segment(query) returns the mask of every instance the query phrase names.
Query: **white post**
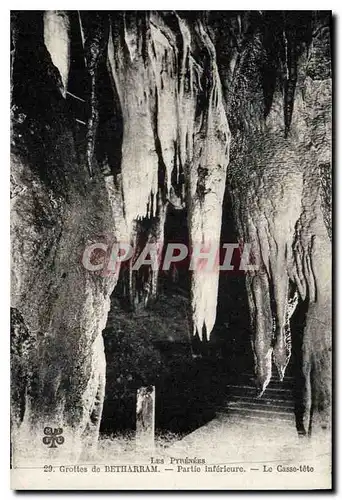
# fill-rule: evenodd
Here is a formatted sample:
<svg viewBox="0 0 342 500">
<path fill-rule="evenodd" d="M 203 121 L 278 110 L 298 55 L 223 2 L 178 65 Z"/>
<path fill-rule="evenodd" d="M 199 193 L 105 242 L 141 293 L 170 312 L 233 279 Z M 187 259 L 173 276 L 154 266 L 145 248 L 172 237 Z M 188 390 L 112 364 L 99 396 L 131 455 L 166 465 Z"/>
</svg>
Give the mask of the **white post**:
<svg viewBox="0 0 342 500">
<path fill-rule="evenodd" d="M 137 390 L 136 419 L 136 446 L 141 449 L 153 451 L 154 445 L 155 423 L 155 386 L 149 386 L 147 387 L 142 387 Z"/>
</svg>

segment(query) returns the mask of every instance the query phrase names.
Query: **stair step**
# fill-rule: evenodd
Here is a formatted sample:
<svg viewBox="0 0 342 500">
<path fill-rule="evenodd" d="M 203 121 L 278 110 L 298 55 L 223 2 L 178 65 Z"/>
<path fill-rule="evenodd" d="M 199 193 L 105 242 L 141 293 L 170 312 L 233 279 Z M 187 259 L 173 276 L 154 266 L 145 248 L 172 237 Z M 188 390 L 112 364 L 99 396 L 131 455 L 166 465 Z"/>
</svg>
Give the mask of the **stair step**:
<svg viewBox="0 0 342 500">
<path fill-rule="evenodd" d="M 277 379 L 271 379 L 267 387 L 271 389 L 275 388 L 292 390 L 293 386 L 293 381 L 285 380 L 281 381 Z M 229 380 L 229 384 L 230 383 L 234 385 L 236 384 L 239 385 L 246 385 L 254 387 L 255 385 L 255 378 L 253 377 L 239 377 L 239 379 L 235 379 Z"/>
<path fill-rule="evenodd" d="M 238 413 L 241 415 L 253 415 L 267 418 L 271 419 L 280 417 L 286 420 L 289 419 L 293 420 L 293 418 L 292 413 L 278 411 L 266 410 L 254 408 L 248 407 L 250 408 L 239 408 L 232 406 L 227 408 L 228 413 L 233 412 Z"/>
<path fill-rule="evenodd" d="M 236 389 L 240 390 L 242 394 L 246 391 L 253 391 L 253 393 L 256 393 L 256 387 L 255 387 L 251 385 L 243 385 L 229 384 L 225 387 L 232 389 L 236 390 Z M 292 389 L 288 388 L 271 387 L 267 387 L 265 391 L 265 394 L 269 392 L 276 393 L 281 393 L 288 394 L 292 397 Z"/>
<path fill-rule="evenodd" d="M 229 417 L 232 415 L 238 417 L 238 420 L 241 421 L 245 419 L 253 419 L 260 420 L 266 422 L 281 422 L 279 421 L 288 422 L 294 422 L 294 415 L 287 413 L 283 413 L 269 412 L 260 410 L 242 409 L 232 408 L 228 408 L 225 412 L 221 411 L 217 412 L 220 414 L 224 414 Z"/>
<path fill-rule="evenodd" d="M 236 400 L 228 403 L 226 407 L 230 409 L 232 408 L 245 410 L 246 409 L 250 409 L 251 411 L 256 410 L 269 411 L 277 413 L 293 413 L 293 406 L 282 406 L 273 404 L 271 405 L 264 404 L 260 401 L 261 402 L 254 402 L 248 401 Z"/>
<path fill-rule="evenodd" d="M 224 412 L 217 412 L 217 417 L 223 417 L 233 424 L 237 424 L 241 429 L 242 423 L 251 423 L 256 424 L 259 426 L 264 427 L 269 430 L 270 422 L 287 425 L 295 432 L 295 423 L 294 418 L 290 419 L 286 418 L 286 419 L 279 417 L 271 419 L 263 416 L 256 416 L 255 414 L 251 415 L 252 414 L 244 415 L 239 415 L 232 413 L 228 414 Z"/>
<path fill-rule="evenodd" d="M 255 377 L 254 373 L 250 372 L 243 372 L 237 376 L 241 377 L 248 377 L 253 378 Z M 277 372 L 272 372 L 272 375 L 271 380 L 278 381 L 279 381 L 279 376 Z M 292 382 L 294 379 L 294 377 L 293 376 L 285 375 L 283 380 Z"/>
<path fill-rule="evenodd" d="M 267 406 L 278 406 L 284 408 L 293 408 L 294 406 L 292 401 L 290 400 L 281 399 L 273 398 L 268 398 L 263 396 L 260 398 L 256 398 L 256 397 L 234 394 L 229 395 L 231 396 L 232 400 L 236 401 L 240 401 L 246 403 L 253 403 L 262 405 Z"/>
</svg>

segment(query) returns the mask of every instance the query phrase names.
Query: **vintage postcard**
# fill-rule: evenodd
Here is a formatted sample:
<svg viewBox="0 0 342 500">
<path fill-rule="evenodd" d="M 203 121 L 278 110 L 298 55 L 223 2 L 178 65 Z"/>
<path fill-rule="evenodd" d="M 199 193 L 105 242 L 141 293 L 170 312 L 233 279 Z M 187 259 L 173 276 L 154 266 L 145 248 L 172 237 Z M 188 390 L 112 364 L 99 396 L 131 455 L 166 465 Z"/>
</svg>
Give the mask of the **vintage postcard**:
<svg viewBox="0 0 342 500">
<path fill-rule="evenodd" d="M 11 487 L 16 490 L 44 489 L 171 490 L 329 490 L 332 486 L 332 62 L 332 13 L 328 11 L 65 11 L 11 11 Z"/>
</svg>

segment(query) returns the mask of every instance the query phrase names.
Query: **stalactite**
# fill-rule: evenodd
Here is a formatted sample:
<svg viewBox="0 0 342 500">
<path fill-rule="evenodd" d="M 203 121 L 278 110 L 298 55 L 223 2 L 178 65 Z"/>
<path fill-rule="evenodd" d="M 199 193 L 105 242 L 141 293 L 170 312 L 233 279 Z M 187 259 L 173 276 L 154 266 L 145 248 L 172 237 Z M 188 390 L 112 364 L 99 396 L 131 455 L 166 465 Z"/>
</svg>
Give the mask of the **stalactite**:
<svg viewBox="0 0 342 500">
<path fill-rule="evenodd" d="M 290 320 L 298 304 L 298 294 L 296 290 L 291 294 L 290 290 L 289 288 L 288 297 L 284 304 L 285 310 L 285 314 L 282 335 L 278 335 L 273 349 L 273 358 L 275 365 L 277 368 L 280 380 L 283 380 L 286 368 L 290 360 L 292 348 L 292 342 L 291 333 Z"/>
<path fill-rule="evenodd" d="M 105 14 L 83 12 L 80 15 L 80 19 L 86 66 L 90 77 L 90 92 L 89 101 L 90 107 L 87 125 L 87 139 L 86 156 L 87 164 L 90 176 L 93 177 L 93 167 L 97 128 L 99 119 L 98 102 L 98 70 L 100 62 L 106 55 L 108 39 L 108 20 Z"/>
<path fill-rule="evenodd" d="M 170 194 L 171 188 L 171 178 L 173 169 L 177 166 L 177 157 L 175 150 L 175 146 L 177 142 L 178 131 L 177 108 L 177 83 L 178 51 L 175 34 L 163 22 L 162 18 L 155 15 L 150 19 L 151 35 L 151 42 L 149 46 L 149 56 L 153 70 L 156 87 L 158 105 L 156 111 L 156 133 L 160 142 L 162 159 L 166 167 L 166 189 L 168 194 Z"/>
<path fill-rule="evenodd" d="M 259 398 L 263 394 L 272 376 L 272 344 L 273 336 L 271 303 L 270 290 L 268 278 L 266 273 L 259 273 L 247 279 L 247 289 L 249 293 L 249 301 L 253 332 L 252 345 L 254 356 L 255 373 L 256 377 L 258 394 Z"/>
<path fill-rule="evenodd" d="M 239 192 L 233 191 L 234 200 L 240 199 L 235 204 L 236 216 L 245 241 L 251 241 L 253 252 L 259 264 L 259 270 L 252 273 L 250 278 L 247 274 L 248 294 L 253 336 L 252 342 L 255 359 L 255 370 L 260 395 L 264 392 L 272 374 L 272 358 L 282 380 L 290 358 L 291 348 L 289 320 L 293 311 L 290 306 L 293 291 L 289 295 L 289 277 L 292 271 L 293 261 L 293 243 L 296 225 L 301 215 L 302 209 L 303 177 L 302 166 L 298 162 L 295 151 L 288 147 L 286 151 L 279 147 L 271 159 L 262 152 L 256 154 L 256 145 L 252 142 L 249 146 L 249 150 L 235 171 L 236 179 L 245 164 L 249 168 L 249 180 L 247 186 L 243 175 L 244 197 L 240 196 Z M 279 173 L 279 166 L 286 161 L 287 169 Z M 265 192 L 269 193 L 267 197 L 259 194 Z M 254 175 L 257 169 L 258 175 Z"/>
<path fill-rule="evenodd" d="M 328 233 L 330 239 L 332 239 L 332 170 L 330 162 L 320 164 L 320 168 L 321 188 L 320 192 L 321 194 L 321 200 L 324 218 Z"/>
<path fill-rule="evenodd" d="M 129 305 L 132 310 L 149 307 L 157 298 L 160 263 L 164 241 L 164 228 L 166 216 L 167 205 L 162 203 L 159 197 L 159 202 L 154 215 L 150 214 L 146 217 L 135 221 L 131 242 L 134 250 L 133 257 L 123 268 L 120 278 L 120 283 L 123 290 L 122 296 Z M 151 262 L 150 264 L 134 269 L 135 263 L 141 256 Z M 151 251 L 147 251 L 150 247 Z M 146 251 L 146 256 L 143 252 Z"/>
<path fill-rule="evenodd" d="M 184 44 L 183 49 L 184 59 L 183 58 L 181 75 L 184 75 L 181 85 L 180 97 L 185 116 L 189 117 L 194 111 L 190 104 L 193 93 L 197 92 L 196 99 L 197 107 L 201 101 L 201 107 L 195 109 L 195 118 L 194 123 L 190 123 L 188 130 L 183 129 L 181 144 L 181 150 L 185 148 L 187 161 L 184 166 L 187 186 L 187 198 L 190 244 L 193 250 L 199 244 L 205 251 L 218 249 L 220 238 L 224 183 L 229 157 L 230 134 L 223 103 L 221 84 L 216 63 L 215 49 L 211 40 L 202 24 L 198 22 L 193 34 L 194 40 L 206 54 L 205 66 L 200 68 L 190 54 L 191 36 L 189 31 L 180 19 Z M 205 331 L 208 341 L 216 319 L 216 313 L 219 270 L 217 260 L 208 273 L 197 265 L 192 272 L 191 285 L 191 301 L 193 321 L 193 333 L 202 339 Z M 185 70 L 189 68 L 187 75 Z"/>
<path fill-rule="evenodd" d="M 279 56 L 276 86 L 267 96 L 268 109 L 265 129 L 252 136 L 244 126 L 242 135 L 248 135 L 248 139 L 237 143 L 230 165 L 229 176 L 232 181 L 235 217 L 241 235 L 247 241 L 251 241 L 260 257 L 261 267 L 253 276 L 247 276 L 247 288 L 252 326 L 252 343 L 255 360 L 255 369 L 259 394 L 263 393 L 271 377 L 273 361 L 282 380 L 291 356 L 292 343 L 290 321 L 300 295 L 301 301 L 310 304 L 303 346 L 304 357 L 303 370 L 306 386 L 312 388 L 312 369 L 320 370 L 329 357 L 330 333 L 310 319 L 310 310 L 322 310 L 322 318 L 328 317 L 330 296 L 328 291 L 330 282 L 328 238 L 329 232 L 329 222 L 323 223 L 329 209 L 324 194 L 330 190 L 324 184 L 328 184 L 322 171 L 322 165 L 330 167 L 330 112 L 331 84 L 326 66 L 322 81 L 315 83 L 312 72 L 318 58 L 316 50 L 305 51 L 311 39 L 311 12 L 288 20 L 284 30 L 284 51 L 276 45 Z M 321 336 L 322 361 L 316 361 L 316 346 L 311 345 L 311 336 Z M 316 380 L 315 384 L 327 393 L 326 381 Z M 304 402 L 308 413 L 316 404 L 310 396 L 310 405 Z M 324 258 L 317 253 L 317 241 L 324 249 Z M 285 80 L 286 96 L 278 91 Z M 237 92 L 248 94 L 242 83 Z M 284 120 L 287 139 L 279 139 L 284 129 Z M 255 66 L 256 73 L 264 71 L 263 67 Z M 310 61 L 310 53 L 315 53 L 314 61 Z M 320 40 L 313 45 L 320 46 Z"/>
<path fill-rule="evenodd" d="M 287 138 L 290 130 L 292 120 L 298 76 L 298 64 L 300 56 L 303 52 L 307 52 L 311 39 L 312 34 L 311 32 L 312 12 L 309 11 L 297 13 L 285 12 L 283 15 L 283 48 L 285 68 L 284 87 L 284 114 L 285 138 Z"/>
<path fill-rule="evenodd" d="M 63 89 L 62 91 L 65 98 L 66 94 L 68 81 L 70 62 L 70 26 L 68 13 L 64 11 L 45 11 L 43 16 L 44 26 L 44 43 L 51 56 L 53 64 L 58 68 L 63 84 Z"/>
<path fill-rule="evenodd" d="M 228 162 L 230 133 L 223 105 L 223 99 L 213 43 L 201 23 L 191 28 L 182 16 L 176 15 L 179 33 L 175 33 L 164 20 L 162 15 L 153 14 L 148 19 L 148 28 L 145 38 L 146 48 L 145 57 L 139 44 L 139 15 L 132 15 L 120 27 L 122 37 L 110 38 L 108 49 L 110 69 L 117 87 L 124 118 L 124 133 L 122 151 L 122 168 L 125 211 L 128 225 L 141 218 L 154 216 L 160 200 L 159 190 L 164 190 L 170 200 L 179 189 L 179 176 L 173 186 L 175 168 L 184 173 L 189 221 L 190 240 L 192 245 L 219 245 L 224 183 Z M 218 269 L 205 273 L 195 268 L 192 279 L 192 304 L 194 331 L 202 338 L 205 328 L 208 338 L 215 322 L 218 282 Z M 205 61 L 196 61 L 195 51 L 205 51 Z M 160 168 L 165 168 L 165 175 L 159 176 Z M 181 40 L 181 49 L 176 43 Z"/>
<path fill-rule="evenodd" d="M 286 75 L 284 85 L 284 115 L 285 133 L 285 137 L 288 136 L 291 124 L 293 111 L 295 91 L 296 87 L 297 79 L 297 60 L 298 56 L 296 44 L 296 39 L 293 40 L 293 36 L 289 35 L 285 29 L 284 32 L 284 43 L 285 47 L 286 69 Z"/>
<path fill-rule="evenodd" d="M 268 239 L 271 280 L 270 284 L 274 301 L 274 309 L 273 313 L 276 319 L 275 344 L 273 350 L 273 357 L 279 373 L 280 379 L 283 379 L 286 367 L 289 360 L 288 344 L 286 341 L 287 316 L 288 312 L 287 304 L 288 300 L 289 281 L 288 276 L 288 255 L 291 255 L 291 251 L 294 229 L 296 222 L 300 216 L 301 206 L 302 182 L 302 175 L 299 168 L 295 164 L 295 160 L 294 156 L 288 154 L 287 160 L 288 164 L 288 170 L 282 180 L 282 191 L 275 190 L 273 199 L 270 226 L 270 238 Z"/>
<path fill-rule="evenodd" d="M 138 42 L 140 38 L 136 23 L 132 22 L 128 25 L 121 24 L 118 28 L 121 35 L 113 37 L 112 31 L 109 38 L 108 53 L 109 68 L 114 80 L 120 100 L 124 124 L 122 148 L 122 162 L 121 167 L 123 182 L 123 192 L 127 224 L 132 227 L 133 221 L 138 218 L 147 216 L 151 193 L 156 198 L 158 193 L 158 156 L 156 152 L 155 139 L 153 129 L 153 115 L 155 107 L 155 98 L 156 90 L 153 72 L 150 64 L 146 64 Z M 150 48 L 151 41 L 150 37 L 146 42 Z"/>
</svg>

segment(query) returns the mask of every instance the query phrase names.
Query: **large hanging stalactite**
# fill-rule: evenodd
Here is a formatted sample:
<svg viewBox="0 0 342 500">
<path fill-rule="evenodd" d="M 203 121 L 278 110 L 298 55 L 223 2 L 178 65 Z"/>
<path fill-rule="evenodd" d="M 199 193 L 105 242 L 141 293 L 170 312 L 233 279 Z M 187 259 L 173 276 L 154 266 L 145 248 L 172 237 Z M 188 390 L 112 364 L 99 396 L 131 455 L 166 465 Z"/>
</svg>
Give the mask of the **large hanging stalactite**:
<svg viewBox="0 0 342 500">
<path fill-rule="evenodd" d="M 152 124 L 153 109 L 155 105 L 155 88 L 151 72 L 151 66 L 145 63 L 145 44 L 150 43 L 146 40 L 142 45 L 139 25 L 142 21 L 139 14 L 128 13 L 130 23 L 126 23 L 126 16 L 116 27 L 116 36 L 113 38 L 113 28 L 110 35 L 108 49 L 108 61 L 118 93 L 120 100 L 124 123 L 121 170 L 123 179 L 123 194 L 125 206 L 125 216 L 130 229 L 135 219 L 147 216 L 149 203 L 152 198 L 155 211 L 156 207 L 156 199 L 158 192 L 158 157 L 155 147 L 155 142 Z M 144 33 L 143 37 L 147 37 L 148 33 Z"/>
<path fill-rule="evenodd" d="M 125 124 L 122 151 L 123 184 L 126 219 L 129 227 L 136 218 L 147 216 L 151 200 L 154 217 L 160 193 L 166 192 L 164 202 L 179 190 L 179 173 L 176 177 L 176 186 L 172 185 L 174 170 L 182 171 L 187 191 L 185 202 L 188 206 L 190 242 L 193 248 L 200 245 L 205 249 L 219 245 L 225 176 L 229 158 L 229 129 L 223 105 L 220 79 L 218 73 L 214 46 L 203 24 L 198 20 L 193 28 L 181 15 L 173 15 L 177 32 L 170 30 L 170 15 L 164 20 L 162 14 L 125 14 L 122 20 L 112 21 L 112 31 L 117 35 L 109 40 L 109 62 L 120 99 Z M 204 274 L 198 267 L 193 270 L 191 290 L 194 332 L 202 339 L 204 329 L 209 337 L 215 321 L 218 283 L 218 269 Z M 165 171 L 163 175 L 159 175 L 161 168 Z"/>
<path fill-rule="evenodd" d="M 222 205 L 225 186 L 221 180 L 225 179 L 229 156 L 230 133 L 224 109 L 221 84 L 216 63 L 215 51 L 212 41 L 202 25 L 199 23 L 194 35 L 200 38 L 202 45 L 201 49 L 205 52 L 205 64 L 201 80 L 202 90 L 198 97 L 196 113 L 197 117 L 194 128 L 193 161 L 189 162 L 188 199 L 188 214 L 190 243 L 194 252 L 199 245 L 206 252 L 218 251 L 220 238 L 222 214 Z M 192 274 L 192 286 L 191 286 L 194 334 L 198 334 L 201 340 L 206 333 L 208 341 L 216 319 L 216 312 L 219 270 L 217 262 L 208 272 L 196 264 Z"/>
</svg>

